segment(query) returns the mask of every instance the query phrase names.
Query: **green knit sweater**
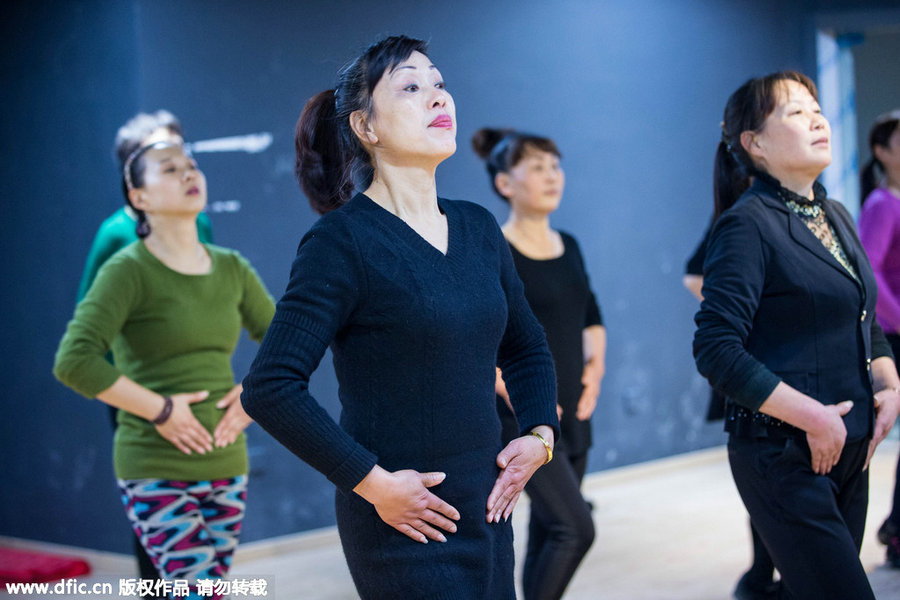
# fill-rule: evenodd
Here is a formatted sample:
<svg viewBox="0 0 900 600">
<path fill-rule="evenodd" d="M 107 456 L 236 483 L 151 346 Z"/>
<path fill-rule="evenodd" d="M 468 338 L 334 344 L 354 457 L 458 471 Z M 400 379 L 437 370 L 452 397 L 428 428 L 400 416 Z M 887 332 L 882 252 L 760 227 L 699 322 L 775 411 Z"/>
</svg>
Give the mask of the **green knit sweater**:
<svg viewBox="0 0 900 600">
<path fill-rule="evenodd" d="M 214 405 L 235 383 L 230 360 L 239 338 L 242 325 L 254 340 L 261 341 L 274 313 L 274 302 L 250 264 L 235 251 L 205 244 L 213 263 L 208 275 L 185 275 L 169 269 L 149 252 L 143 242 L 134 242 L 105 262 L 87 296 L 78 304 L 57 352 L 53 374 L 62 382 L 90 399 L 111 386 L 121 374 L 162 395 L 209 390 L 208 399 L 191 406 L 195 416 L 211 433 L 225 412 Z M 114 440 L 114 461 L 116 476 L 125 479 L 153 478 L 192 481 L 234 477 L 248 472 L 245 435 L 229 446 L 205 454 L 185 455 L 159 435 L 152 423 L 121 410 Z M 109 364 L 103 357 L 111 348 L 116 365 Z"/>
<path fill-rule="evenodd" d="M 87 293 L 100 268 L 114 253 L 135 241 L 139 239 L 136 233 L 136 220 L 123 206 L 102 222 L 96 234 L 86 261 L 80 282 L 76 302 L 81 301 Z M 210 219 L 205 212 L 200 212 L 196 220 L 199 239 L 204 243 L 213 243 Z"/>
</svg>

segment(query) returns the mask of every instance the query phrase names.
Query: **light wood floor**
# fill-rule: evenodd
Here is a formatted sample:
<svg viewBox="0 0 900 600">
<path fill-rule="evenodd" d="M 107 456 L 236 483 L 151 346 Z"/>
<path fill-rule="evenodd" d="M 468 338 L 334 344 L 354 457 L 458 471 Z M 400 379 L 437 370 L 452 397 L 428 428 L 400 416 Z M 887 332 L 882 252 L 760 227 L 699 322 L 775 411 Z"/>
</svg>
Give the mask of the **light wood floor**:
<svg viewBox="0 0 900 600">
<path fill-rule="evenodd" d="M 722 600 L 730 598 L 736 580 L 750 563 L 748 522 L 731 478 L 724 448 L 720 447 L 639 465 L 589 475 L 584 482 L 585 495 L 593 502 L 597 540 L 566 591 L 565 600 Z M 241 545 L 236 555 L 232 578 L 266 578 L 269 598 L 284 600 L 351 600 L 357 598 L 334 529 L 323 530 Z M 875 532 L 889 510 L 899 445 L 895 439 L 883 443 L 872 464 L 869 518 L 861 557 L 879 600 L 900 599 L 900 570 L 884 567 L 884 549 L 875 538 Z M 132 577 L 135 569 L 128 556 L 63 548 L 89 558 L 95 570 L 91 578 L 84 581 L 111 581 L 120 577 Z M 524 544 L 528 502 L 522 502 L 514 516 L 518 552 Z M 0 538 L 0 544 L 55 549 L 60 547 Z M 86 596 L 53 596 L 75 600 Z"/>
</svg>

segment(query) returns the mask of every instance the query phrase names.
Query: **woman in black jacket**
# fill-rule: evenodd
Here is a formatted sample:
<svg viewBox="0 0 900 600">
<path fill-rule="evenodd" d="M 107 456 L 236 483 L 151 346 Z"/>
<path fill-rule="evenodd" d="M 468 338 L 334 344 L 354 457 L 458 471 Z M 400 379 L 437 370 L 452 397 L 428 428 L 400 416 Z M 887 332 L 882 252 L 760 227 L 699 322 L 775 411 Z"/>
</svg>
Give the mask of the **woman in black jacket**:
<svg viewBox="0 0 900 600">
<path fill-rule="evenodd" d="M 900 384 L 889 346 L 873 316 L 877 292 L 874 275 L 845 208 L 827 198 L 816 178 L 831 160 L 829 125 L 818 107 L 816 88 L 808 78 L 796 72 L 782 72 L 748 81 L 728 99 L 717 158 L 718 184 L 728 181 L 728 174 L 752 175 L 753 183 L 736 204 L 718 219 L 711 234 L 704 267 L 703 302 L 697 315 L 694 353 L 699 371 L 728 398 L 726 421 L 730 464 L 739 493 L 781 576 L 785 595 L 797 598 L 874 598 L 859 557 L 867 507 L 868 463 L 876 446 L 890 432 L 900 408 Z"/>
</svg>

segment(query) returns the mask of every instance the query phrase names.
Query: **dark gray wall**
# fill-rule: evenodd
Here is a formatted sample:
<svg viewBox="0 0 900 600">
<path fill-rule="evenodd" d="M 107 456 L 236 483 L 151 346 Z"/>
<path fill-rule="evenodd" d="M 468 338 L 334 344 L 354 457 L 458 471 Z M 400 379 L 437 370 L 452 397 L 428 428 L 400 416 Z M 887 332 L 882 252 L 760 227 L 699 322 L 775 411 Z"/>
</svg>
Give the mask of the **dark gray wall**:
<svg viewBox="0 0 900 600">
<path fill-rule="evenodd" d="M 99 221 L 122 204 L 110 149 L 117 129 L 136 109 L 138 102 L 136 83 L 137 45 L 133 33 L 133 8 L 124 2 L 89 3 L 79 2 L 5 2 L 0 10 L 0 37 L 4 46 L 0 56 L 0 194 L 2 226 L 0 237 L 2 295 L 0 361 L 4 389 L 0 425 L 0 534 L 47 540 L 98 548 L 127 549 L 129 528 L 117 496 L 111 467 L 110 424 L 105 407 L 83 399 L 62 388 L 50 374 L 54 352 L 72 310 L 83 261 Z"/>
<path fill-rule="evenodd" d="M 900 57 L 900 26 L 881 30 L 877 30 L 864 34 L 862 43 L 853 47 L 853 53 L 856 77 L 857 119 L 859 158 L 860 166 L 864 165 L 871 155 L 868 144 L 869 131 L 873 122 L 881 113 L 900 108 L 900 60 L 891 60 L 886 57 Z"/>
<path fill-rule="evenodd" d="M 0 534 L 123 551 L 130 543 L 112 479 L 109 426 L 104 408 L 61 387 L 50 375 L 53 354 L 71 311 L 77 283 L 95 226 L 121 202 L 109 149 L 116 127 L 136 111 L 167 107 L 182 119 L 189 140 L 267 131 L 274 135 L 273 145 L 261 154 L 227 153 L 198 156 L 209 182 L 211 204 L 227 201 L 239 211 L 211 213 L 217 242 L 241 250 L 257 268 L 275 296 L 282 293 L 297 240 L 315 219 L 293 180 L 292 128 L 306 98 L 332 85 L 337 69 L 380 35 L 401 32 L 427 39 L 459 110 L 459 150 L 437 172 L 441 195 L 478 201 L 505 219 L 504 207 L 492 194 L 482 165 L 469 149 L 470 134 L 483 125 L 513 126 L 553 136 L 562 150 L 568 182 L 564 203 L 553 223 L 579 237 L 609 331 L 608 372 L 594 421 L 595 441 L 589 468 L 599 470 L 722 443 L 720 425 L 703 423 L 708 391 L 694 369 L 690 347 L 696 303 L 680 284 L 683 264 L 711 214 L 710 171 L 722 108 L 729 93 L 746 78 L 782 68 L 815 69 L 813 11 L 809 4 L 762 0 L 637 0 L 530 2 L 516 0 L 441 2 L 194 2 L 23 3 L 4 8 L 5 45 L 15 50 L 2 58 L 3 158 L 0 174 L 4 223 L 4 327 L 7 343 L 0 349 L 7 399 L 0 432 L 0 477 L 4 491 L 0 512 Z M 249 434 L 252 468 L 245 541 L 332 524 L 332 489 L 323 477 L 298 461 L 253 425 Z M 328 358 L 312 382 L 321 404 L 337 414 L 335 385 Z M 235 358 L 236 372 L 243 374 L 256 348 L 245 341 Z"/>
</svg>

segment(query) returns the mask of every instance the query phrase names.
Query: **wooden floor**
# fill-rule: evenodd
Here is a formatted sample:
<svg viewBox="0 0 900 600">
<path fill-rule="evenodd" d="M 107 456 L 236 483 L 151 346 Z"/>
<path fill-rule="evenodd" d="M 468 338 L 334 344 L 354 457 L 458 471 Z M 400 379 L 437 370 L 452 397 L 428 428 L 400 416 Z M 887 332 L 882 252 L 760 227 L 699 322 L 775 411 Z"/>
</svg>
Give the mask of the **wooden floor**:
<svg viewBox="0 0 900 600">
<path fill-rule="evenodd" d="M 731 478 L 724 449 L 722 447 L 587 476 L 584 493 L 593 503 L 597 540 L 564 595 L 567 600 L 724 600 L 731 597 L 734 584 L 751 560 L 747 519 Z M 236 555 L 232 578 L 266 578 L 270 598 L 285 600 L 349 600 L 357 598 L 333 528 L 241 545 Z M 884 547 L 878 544 L 874 534 L 888 512 L 899 445 L 895 439 L 883 443 L 872 464 L 869 520 L 861 556 L 879 600 L 900 599 L 900 570 L 884 567 Z M 84 581 L 113 581 L 120 577 L 135 577 L 130 557 L 66 548 L 88 558 L 94 566 L 94 575 Z M 514 517 L 518 553 L 525 540 L 524 525 L 527 521 L 527 502 L 520 504 Z M 0 538 L 0 544 L 54 549 L 58 547 Z M 86 596 L 53 596 L 60 599 Z"/>
</svg>

